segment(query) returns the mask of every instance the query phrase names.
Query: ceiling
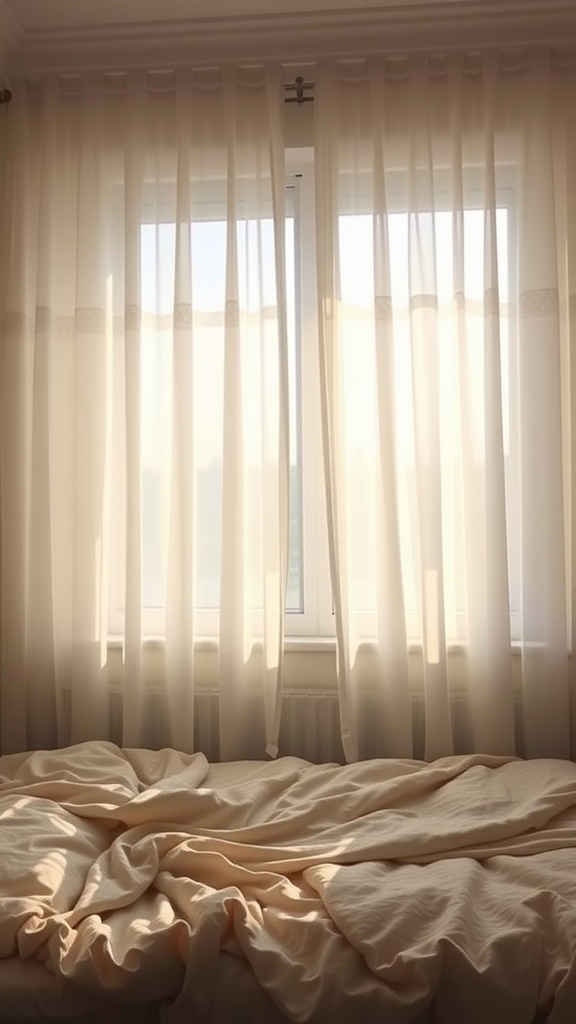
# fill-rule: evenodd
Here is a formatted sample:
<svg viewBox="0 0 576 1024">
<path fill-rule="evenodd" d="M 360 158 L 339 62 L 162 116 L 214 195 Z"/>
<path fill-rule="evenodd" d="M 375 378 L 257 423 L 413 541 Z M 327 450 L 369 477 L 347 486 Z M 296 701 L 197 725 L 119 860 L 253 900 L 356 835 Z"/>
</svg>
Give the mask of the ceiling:
<svg viewBox="0 0 576 1024">
<path fill-rule="evenodd" d="M 208 62 L 212 61 L 280 59 L 288 63 L 329 55 L 417 50 L 445 50 L 458 46 L 478 48 L 496 44 L 504 46 L 565 43 L 576 44 L 576 0 L 380 0 L 367 6 L 366 0 L 0 0 L 0 73 L 5 79 L 50 70 Z"/>
</svg>

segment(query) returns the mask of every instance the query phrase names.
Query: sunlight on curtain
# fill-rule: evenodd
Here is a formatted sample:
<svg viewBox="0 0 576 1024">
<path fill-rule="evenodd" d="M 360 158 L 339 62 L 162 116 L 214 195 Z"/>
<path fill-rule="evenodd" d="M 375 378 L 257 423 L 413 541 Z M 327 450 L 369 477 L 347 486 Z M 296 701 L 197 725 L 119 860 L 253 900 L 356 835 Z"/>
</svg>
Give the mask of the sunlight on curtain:
<svg viewBox="0 0 576 1024">
<path fill-rule="evenodd" d="M 239 757 L 255 724 L 247 718 L 245 698 L 250 686 L 260 688 L 268 752 L 275 754 L 278 737 L 288 530 L 288 376 L 285 291 L 284 176 L 280 75 L 269 69 L 55 77 L 15 88 L 10 113 L 6 202 L 10 255 L 4 289 L 1 416 L 2 641 L 1 684 L 2 752 L 109 736 L 108 635 L 123 637 L 123 744 L 147 745 L 150 725 L 142 637 L 154 632 L 165 637 L 164 676 L 168 743 L 185 751 L 193 747 L 194 647 L 209 618 L 220 647 L 220 753 L 223 758 Z"/>
<path fill-rule="evenodd" d="M 576 70 L 566 60 L 452 56 L 445 59 L 327 63 L 318 70 L 316 93 L 316 192 L 323 434 L 343 742 L 349 760 L 371 753 L 375 735 L 384 754 L 410 756 L 413 748 L 407 649 L 412 642 L 422 650 L 427 759 L 453 752 L 453 665 L 458 664 L 469 696 L 475 748 L 486 752 L 568 757 L 571 548 L 570 393 L 570 313 L 574 308 L 573 268 L 568 262 L 568 230 L 575 223 L 569 183 L 576 172 Z M 379 695 L 380 715 L 364 714 L 364 699 L 368 688 Z M 522 698 L 522 740 L 519 748 L 515 728 L 514 697 Z M 513 644 L 519 648 L 520 692 L 513 687 Z"/>
</svg>

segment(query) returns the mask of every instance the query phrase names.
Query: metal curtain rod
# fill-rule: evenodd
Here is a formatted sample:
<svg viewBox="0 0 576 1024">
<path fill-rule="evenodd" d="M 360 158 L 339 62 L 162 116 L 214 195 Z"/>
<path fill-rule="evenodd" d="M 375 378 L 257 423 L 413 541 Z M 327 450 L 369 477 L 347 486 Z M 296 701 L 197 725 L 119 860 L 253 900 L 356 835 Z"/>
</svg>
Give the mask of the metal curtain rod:
<svg viewBox="0 0 576 1024">
<path fill-rule="evenodd" d="M 297 76 L 293 83 L 288 83 L 284 85 L 285 92 L 294 94 L 285 97 L 285 102 L 290 103 L 296 103 L 300 105 L 307 102 L 313 102 L 314 96 L 306 93 L 314 92 L 314 83 L 304 80 L 302 76 Z M 8 104 L 11 100 L 12 96 L 12 92 L 8 87 L 0 88 L 0 105 Z"/>
<path fill-rule="evenodd" d="M 284 85 L 285 92 L 292 93 L 296 95 L 285 96 L 285 102 L 302 104 L 306 102 L 313 102 L 315 96 L 311 95 L 306 95 L 306 91 L 314 91 L 314 83 L 305 81 L 302 76 L 296 76 L 294 83 L 288 83 Z"/>
</svg>

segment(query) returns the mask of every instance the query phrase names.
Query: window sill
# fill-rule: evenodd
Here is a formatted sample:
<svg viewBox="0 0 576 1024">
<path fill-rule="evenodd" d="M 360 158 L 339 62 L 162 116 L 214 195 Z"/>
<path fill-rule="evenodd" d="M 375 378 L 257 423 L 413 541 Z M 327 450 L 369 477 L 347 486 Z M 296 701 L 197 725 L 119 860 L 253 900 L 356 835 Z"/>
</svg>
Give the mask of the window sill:
<svg viewBox="0 0 576 1024">
<path fill-rule="evenodd" d="M 288 653 L 316 653 L 327 654 L 336 652 L 336 638 L 332 636 L 314 636 L 294 635 L 285 637 L 284 651 Z M 214 637 L 199 637 L 195 643 L 195 650 L 218 652 L 218 640 Z M 160 635 L 150 635 L 143 638 L 143 648 L 148 649 L 162 649 L 165 644 L 165 638 Z M 462 655 L 466 654 L 467 644 L 462 641 L 449 642 L 447 649 L 447 655 Z M 109 650 L 122 650 L 124 645 L 123 638 L 119 635 L 109 635 L 107 645 Z M 358 647 L 360 652 L 370 653 L 376 649 L 376 641 L 366 640 L 360 640 Z M 408 656 L 422 656 L 422 644 L 416 641 L 410 641 L 408 645 Z M 511 652 L 514 657 L 522 654 L 522 643 L 514 639 L 511 643 Z M 257 641 L 254 647 L 259 647 Z"/>
</svg>

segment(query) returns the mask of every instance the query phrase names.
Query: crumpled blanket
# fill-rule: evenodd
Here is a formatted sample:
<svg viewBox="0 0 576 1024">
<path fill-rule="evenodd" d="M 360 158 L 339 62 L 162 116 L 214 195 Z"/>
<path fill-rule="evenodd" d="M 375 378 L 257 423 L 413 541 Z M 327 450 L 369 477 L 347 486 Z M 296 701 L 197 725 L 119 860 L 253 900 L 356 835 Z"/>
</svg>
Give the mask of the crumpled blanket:
<svg viewBox="0 0 576 1024">
<path fill-rule="evenodd" d="M 435 762 L 374 760 L 347 766 L 313 765 L 298 759 L 209 765 L 202 754 L 121 749 L 110 743 L 92 742 L 60 750 L 0 757 L 0 957 L 37 958 L 54 974 L 86 989 L 129 1002 L 164 1000 L 166 1024 L 210 1017 L 221 950 L 248 961 L 261 987 L 289 1020 L 325 1024 L 356 1021 L 412 1024 L 431 1010 L 437 1024 L 530 1024 L 534 1019 L 566 1024 L 576 1019 L 576 765 L 569 762 L 474 756 L 445 758 Z"/>
</svg>

